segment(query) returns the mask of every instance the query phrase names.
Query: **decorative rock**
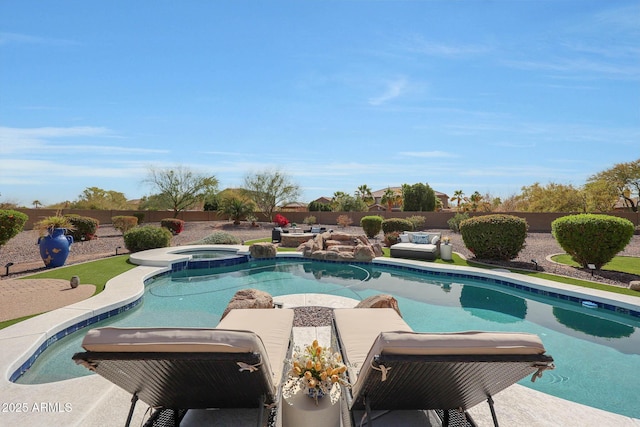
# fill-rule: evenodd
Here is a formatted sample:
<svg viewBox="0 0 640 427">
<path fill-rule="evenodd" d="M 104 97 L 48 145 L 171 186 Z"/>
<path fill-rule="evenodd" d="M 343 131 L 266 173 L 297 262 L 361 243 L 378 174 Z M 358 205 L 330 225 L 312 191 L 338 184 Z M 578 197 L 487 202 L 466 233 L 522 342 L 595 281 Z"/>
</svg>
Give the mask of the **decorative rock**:
<svg viewBox="0 0 640 427">
<path fill-rule="evenodd" d="M 79 276 L 72 276 L 70 280 L 70 285 L 72 289 L 74 289 L 78 287 L 80 283 L 80 281 Z"/>
<path fill-rule="evenodd" d="M 233 309 L 242 309 L 265 308 L 274 308 L 274 305 L 272 296 L 266 292 L 254 289 L 244 289 L 236 292 L 236 293 L 232 298 L 222 315 L 221 320 Z"/>
<path fill-rule="evenodd" d="M 640 281 L 630 281 L 628 288 L 635 291 L 640 291 Z"/>
<path fill-rule="evenodd" d="M 326 240 L 334 240 L 344 242 L 344 241 L 348 241 L 352 242 L 354 240 L 355 236 L 353 235 L 341 232 L 332 232 L 334 233 L 330 233 L 331 238 Z"/>
<path fill-rule="evenodd" d="M 371 244 L 365 235 L 354 235 L 343 233 L 327 232 L 318 235 L 299 246 L 298 251 L 302 252 L 305 257 L 315 259 L 341 261 L 351 261 L 370 262 L 374 257 L 383 256 L 382 248 L 379 243 Z"/>
<path fill-rule="evenodd" d="M 271 243 L 267 242 L 261 242 L 250 245 L 249 250 L 251 257 L 256 258 L 272 258 L 276 256 L 277 250 L 275 245 Z"/>
<path fill-rule="evenodd" d="M 357 261 L 369 261 L 375 257 L 374 249 L 370 246 L 358 245 L 355 249 L 353 253 L 354 259 Z"/>
<path fill-rule="evenodd" d="M 393 308 L 402 318 L 399 308 L 398 303 L 396 299 L 390 295 L 384 294 L 379 294 L 367 298 L 361 301 L 357 304 L 355 308 Z"/>
</svg>

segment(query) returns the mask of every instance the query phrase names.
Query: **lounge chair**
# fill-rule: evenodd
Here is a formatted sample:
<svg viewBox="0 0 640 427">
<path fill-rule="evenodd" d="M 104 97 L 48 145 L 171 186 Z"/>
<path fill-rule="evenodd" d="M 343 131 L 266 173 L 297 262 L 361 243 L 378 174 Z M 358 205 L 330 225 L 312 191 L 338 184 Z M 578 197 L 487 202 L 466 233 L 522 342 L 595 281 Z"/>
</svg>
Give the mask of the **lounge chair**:
<svg viewBox="0 0 640 427">
<path fill-rule="evenodd" d="M 288 309 L 237 309 L 229 312 L 216 328 L 101 328 L 90 330 L 85 337 L 82 345 L 86 352 L 74 354 L 73 359 L 132 394 L 132 402 L 125 426 L 129 426 L 137 399 L 157 409 L 146 425 L 151 425 L 161 417 L 173 418 L 171 425 L 177 426 L 188 409 L 228 408 L 257 408 L 257 424 L 262 427 L 265 409 L 273 423 L 277 416 L 277 405 L 280 400 L 285 360 L 289 356 L 294 312 Z"/>
<path fill-rule="evenodd" d="M 353 411 L 364 411 L 365 417 L 371 426 L 373 410 L 436 410 L 445 425 L 462 416 L 464 425 L 475 425 L 466 410 L 485 400 L 489 403 L 494 425 L 498 425 L 491 397 L 527 376 L 532 375 L 532 380 L 541 375 L 544 370 L 553 368 L 553 358 L 547 355 L 541 341 L 536 335 L 520 333 L 472 332 L 432 334 L 414 332 L 393 309 L 379 308 L 369 309 L 359 308 L 355 309 L 334 309 L 334 325 L 339 345 L 348 370 L 351 391 L 347 394 L 347 405 L 351 415 L 349 421 L 353 424 Z"/>
</svg>

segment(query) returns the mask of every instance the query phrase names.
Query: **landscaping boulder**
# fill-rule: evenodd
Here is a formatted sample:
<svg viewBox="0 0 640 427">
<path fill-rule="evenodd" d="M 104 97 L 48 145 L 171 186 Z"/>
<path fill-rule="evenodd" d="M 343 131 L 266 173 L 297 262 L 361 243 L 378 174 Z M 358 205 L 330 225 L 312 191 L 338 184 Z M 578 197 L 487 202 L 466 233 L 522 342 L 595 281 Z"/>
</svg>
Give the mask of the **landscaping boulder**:
<svg viewBox="0 0 640 427">
<path fill-rule="evenodd" d="M 640 291 L 640 281 L 631 281 L 629 284 L 628 288 L 635 291 Z"/>
<path fill-rule="evenodd" d="M 361 301 L 357 304 L 355 308 L 393 308 L 397 312 L 400 317 L 402 317 L 399 308 L 397 300 L 393 296 L 385 294 L 379 294 L 367 298 Z"/>
<path fill-rule="evenodd" d="M 353 261 L 368 262 L 375 258 L 383 255 L 382 248 L 379 243 L 372 244 L 365 235 L 353 235 L 345 233 L 335 232 L 326 232 L 318 235 L 302 244 L 298 247 L 298 251 L 302 252 L 305 257 L 314 259 L 338 261 L 352 262 Z"/>
<path fill-rule="evenodd" d="M 249 249 L 251 257 L 256 258 L 275 258 L 277 251 L 276 247 L 273 243 L 265 242 L 260 242 L 251 245 Z"/>
<path fill-rule="evenodd" d="M 221 320 L 233 309 L 242 309 L 265 308 L 274 308 L 274 305 L 272 296 L 266 292 L 255 289 L 244 289 L 238 291 L 232 298 L 222 315 Z"/>
</svg>

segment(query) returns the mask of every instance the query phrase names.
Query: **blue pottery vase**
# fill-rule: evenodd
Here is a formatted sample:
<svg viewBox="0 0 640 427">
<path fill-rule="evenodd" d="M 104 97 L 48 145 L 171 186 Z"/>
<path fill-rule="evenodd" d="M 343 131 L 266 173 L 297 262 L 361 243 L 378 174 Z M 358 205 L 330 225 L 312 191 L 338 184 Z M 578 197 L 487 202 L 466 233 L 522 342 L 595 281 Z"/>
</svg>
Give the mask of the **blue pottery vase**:
<svg viewBox="0 0 640 427">
<path fill-rule="evenodd" d="M 41 256 L 45 264 L 45 268 L 52 268 L 59 267 L 64 265 L 69 254 L 70 247 L 73 242 L 73 237 L 65 235 L 66 228 L 55 228 L 46 236 L 40 237 L 38 241 Z"/>
</svg>

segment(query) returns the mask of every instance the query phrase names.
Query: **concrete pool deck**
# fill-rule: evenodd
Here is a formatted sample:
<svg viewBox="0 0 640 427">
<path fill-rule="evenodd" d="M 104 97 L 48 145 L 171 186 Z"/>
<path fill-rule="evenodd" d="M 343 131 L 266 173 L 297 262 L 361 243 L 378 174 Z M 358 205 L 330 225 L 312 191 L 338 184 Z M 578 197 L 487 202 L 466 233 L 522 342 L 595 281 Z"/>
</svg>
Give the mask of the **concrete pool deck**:
<svg viewBox="0 0 640 427">
<path fill-rule="evenodd" d="M 39 347 L 59 331 L 81 321 L 138 300 L 143 294 L 145 280 L 167 270 L 170 263 L 187 258 L 188 255 L 176 253 L 176 247 L 136 254 L 132 261 L 140 266 L 109 281 L 105 290 L 99 295 L 41 315 L 0 330 L 0 373 L 0 426 L 31 426 L 54 425 L 77 426 L 124 426 L 130 403 L 130 395 L 101 377 L 95 375 L 40 385 L 23 385 L 10 382 L 10 377 Z M 526 426 L 563 426 L 567 425 L 640 427 L 640 420 L 604 411 L 551 396 L 516 384 L 494 397 L 499 422 L 503 425 Z M 537 279 L 524 280 L 516 274 L 461 267 L 454 267 L 429 264 L 429 269 L 465 271 L 487 277 L 502 277 L 544 289 L 561 290 L 563 294 L 576 295 L 636 310 L 640 309 L 640 298 L 554 283 Z M 313 306 L 344 307 L 351 303 L 342 297 L 314 294 L 274 297 L 286 307 Z M 488 406 L 480 404 L 469 411 L 479 426 L 493 426 Z M 136 407 L 132 425 L 139 425 L 145 416 L 146 406 L 140 401 Z M 236 411 L 227 413 L 229 425 L 246 425 L 242 414 Z M 412 261 L 391 259 L 376 259 L 377 264 L 412 266 Z M 326 330 L 315 328 L 297 333 L 315 334 L 319 337 L 326 336 Z M 201 421 L 194 417 L 190 423 L 188 418 L 183 425 L 198 425 Z M 385 425 L 384 418 L 376 425 Z M 288 258 L 296 254 L 285 254 Z M 198 247 L 188 247 L 192 251 Z M 211 245 L 204 248 L 211 250 Z"/>
</svg>

